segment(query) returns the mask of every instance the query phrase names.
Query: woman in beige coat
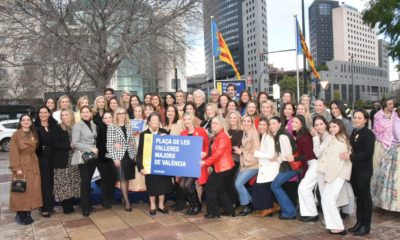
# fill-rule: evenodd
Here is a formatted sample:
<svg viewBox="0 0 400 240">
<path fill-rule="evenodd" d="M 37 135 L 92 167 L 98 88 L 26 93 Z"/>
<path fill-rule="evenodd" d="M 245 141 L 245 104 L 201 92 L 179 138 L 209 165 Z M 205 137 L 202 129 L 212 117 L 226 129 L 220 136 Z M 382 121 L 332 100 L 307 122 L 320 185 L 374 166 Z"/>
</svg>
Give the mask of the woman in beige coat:
<svg viewBox="0 0 400 240">
<path fill-rule="evenodd" d="M 330 234 L 339 235 L 347 235 L 338 209 L 337 202 L 340 193 L 345 182 L 350 180 L 352 165 L 351 161 L 347 160 L 341 160 L 340 154 L 351 151 L 351 147 L 349 141 L 345 128 L 341 120 L 337 119 L 333 119 L 329 125 L 329 130 L 331 135 L 327 147 L 319 161 L 317 172 L 321 173 L 324 183 L 324 188 L 321 194 L 322 206 L 326 228 Z"/>
<path fill-rule="evenodd" d="M 38 145 L 38 137 L 32 123 L 32 119 L 27 113 L 21 116 L 18 129 L 11 137 L 9 158 L 10 164 L 10 168 L 14 177 L 15 178 L 26 179 L 26 191 L 22 193 L 18 192 L 10 192 L 10 211 L 17 211 L 16 218 L 17 223 L 25 225 L 31 224 L 33 220 L 31 217 L 31 210 L 38 208 L 42 206 L 41 183 L 39 165 L 37 156 L 35 152 Z"/>
<path fill-rule="evenodd" d="M 237 177 L 235 181 L 235 186 L 238 192 L 240 203 L 244 207 L 238 215 L 241 216 L 245 216 L 252 212 L 253 208 L 251 200 L 251 196 L 245 186 L 246 183 L 252 178 L 257 175 L 259 166 L 258 163 L 258 159 L 254 155 L 255 151 L 260 149 L 260 136 L 255 127 L 253 118 L 249 115 L 245 115 L 242 120 L 242 127 L 243 131 L 242 146 L 241 148 L 237 147 L 233 147 L 234 153 L 240 155 L 240 169 Z"/>
</svg>

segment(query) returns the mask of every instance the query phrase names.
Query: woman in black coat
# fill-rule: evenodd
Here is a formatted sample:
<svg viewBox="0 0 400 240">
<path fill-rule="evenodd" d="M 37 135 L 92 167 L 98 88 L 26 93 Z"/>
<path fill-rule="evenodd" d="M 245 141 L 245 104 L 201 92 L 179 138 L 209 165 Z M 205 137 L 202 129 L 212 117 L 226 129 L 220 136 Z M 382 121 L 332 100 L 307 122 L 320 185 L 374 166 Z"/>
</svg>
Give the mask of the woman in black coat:
<svg viewBox="0 0 400 240">
<path fill-rule="evenodd" d="M 51 115 L 51 111 L 47 106 L 43 106 L 38 109 L 35 121 L 35 125 L 37 132 L 39 140 L 39 145 L 37 149 L 37 155 L 39 160 L 39 164 L 41 180 L 42 200 L 43 198 L 42 217 L 50 217 L 50 214 L 53 210 L 53 179 L 54 175 L 53 164 L 53 154 L 51 136 L 52 130 L 54 126 L 52 121 L 50 119 Z"/>
<path fill-rule="evenodd" d="M 352 153 L 342 153 L 340 157 L 342 160 L 346 160 L 350 159 L 352 162 L 351 184 L 356 198 L 357 210 L 356 215 L 357 221 L 354 227 L 348 229 L 349 232 L 353 232 L 354 235 L 360 236 L 368 234 L 370 230 L 373 206 L 372 201 L 370 187 L 373 170 L 373 162 L 372 158 L 374 154 L 375 137 L 371 130 L 368 129 L 368 124 L 369 114 L 363 109 L 354 111 L 353 116 L 353 123 L 354 129 L 350 137 L 350 141 L 352 148 Z"/>
<path fill-rule="evenodd" d="M 172 178 L 168 176 L 156 175 L 151 174 L 147 172 L 144 168 L 143 163 L 143 154 L 144 142 L 145 134 L 155 134 L 166 135 L 169 133 L 164 129 L 160 128 L 161 121 L 161 117 L 158 112 L 154 112 L 149 115 L 147 120 L 147 124 L 149 128 L 140 134 L 138 150 L 137 157 L 137 167 L 141 174 L 145 175 L 145 182 L 148 194 L 150 197 L 150 215 L 156 215 L 157 210 L 164 214 L 168 214 L 168 210 L 164 208 L 164 204 L 165 194 L 172 192 Z M 156 197 L 158 197 L 158 210 L 156 207 Z"/>
<path fill-rule="evenodd" d="M 102 200 L 103 198 L 102 206 L 105 208 L 110 209 L 112 206 L 113 195 L 114 191 L 115 179 L 115 168 L 113 160 L 110 158 L 106 157 L 107 149 L 106 150 L 107 138 L 107 130 L 109 125 L 112 124 L 113 118 L 112 114 L 109 112 L 104 112 L 102 116 L 102 122 L 98 124 L 96 144 L 97 149 L 99 150 L 98 154 L 97 163 L 97 168 L 99 171 L 101 178 Z"/>
<path fill-rule="evenodd" d="M 72 129 L 74 125 L 74 114 L 70 109 L 65 109 L 60 112 L 61 123 L 55 127 L 52 133 L 51 138 L 54 156 L 53 158 L 54 176 L 54 197 L 57 202 L 61 202 L 64 214 L 66 214 L 74 212 L 74 198 L 80 197 L 80 174 L 77 165 L 71 165 L 73 151 L 71 146 L 72 136 Z"/>
</svg>

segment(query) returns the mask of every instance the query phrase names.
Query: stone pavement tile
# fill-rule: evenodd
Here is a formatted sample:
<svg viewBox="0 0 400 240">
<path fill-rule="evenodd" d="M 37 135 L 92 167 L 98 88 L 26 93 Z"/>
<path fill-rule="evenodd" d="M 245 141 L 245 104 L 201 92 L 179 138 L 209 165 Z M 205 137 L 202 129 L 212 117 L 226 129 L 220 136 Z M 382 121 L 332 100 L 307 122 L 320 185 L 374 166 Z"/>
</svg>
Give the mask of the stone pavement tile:
<svg viewBox="0 0 400 240">
<path fill-rule="evenodd" d="M 186 234 L 177 238 L 180 240 L 213 240 L 218 239 L 208 233 L 203 231 L 198 231 L 200 232 L 194 232 Z"/>
<path fill-rule="evenodd" d="M 124 229 L 126 229 L 130 227 L 117 215 L 116 215 L 114 211 L 109 210 L 105 210 L 103 211 L 94 211 L 91 215 L 90 213 L 90 218 L 99 229 L 102 233 Z"/>
<path fill-rule="evenodd" d="M 67 228 L 67 232 L 71 239 L 74 240 L 85 240 L 92 239 L 101 240 L 105 239 L 103 235 L 98 228 L 94 225 L 87 225 L 85 226 L 73 228 Z"/>
<path fill-rule="evenodd" d="M 284 236 L 282 237 L 272 238 L 270 239 L 277 240 L 299 240 L 295 237 L 291 236 Z"/>
<path fill-rule="evenodd" d="M 161 225 L 161 224 L 157 222 L 152 222 L 154 223 L 146 223 L 139 225 L 132 226 L 132 229 L 136 232 L 141 236 L 147 235 L 145 234 L 148 232 L 150 232 L 156 229 L 165 229 L 165 227 Z"/>
<path fill-rule="evenodd" d="M 121 230 L 113 231 L 105 233 L 104 236 L 106 239 L 107 240 L 119 240 L 117 239 L 132 240 L 141 239 L 139 234 L 137 233 L 132 229 L 123 229 Z"/>
<path fill-rule="evenodd" d="M 190 233 L 201 231 L 201 230 L 198 226 L 191 223 L 184 223 L 182 224 L 172 225 L 167 227 L 167 229 L 172 231 L 173 232 L 179 237 L 181 237 L 185 235 L 190 235 Z"/>
<path fill-rule="evenodd" d="M 52 218 L 48 219 L 44 218 L 40 218 L 36 221 L 33 224 L 33 231 L 35 239 L 65 239 L 67 236 L 67 234 L 62 223 L 58 217 L 57 215 L 53 215 Z"/>
<path fill-rule="evenodd" d="M 199 226 L 200 228 L 214 236 L 218 238 L 219 239 L 232 239 L 230 240 L 237 239 L 250 239 L 251 237 L 250 235 L 244 232 L 243 232 L 229 224 L 221 221 L 222 222 L 217 222 L 206 224 Z"/>
<path fill-rule="evenodd" d="M 86 217 L 84 218 L 82 218 L 74 219 L 63 222 L 65 227 L 68 228 L 75 228 L 89 225 L 93 225 L 94 224 L 92 220 L 90 218 Z"/>
<path fill-rule="evenodd" d="M 79 211 L 77 211 L 81 209 L 75 209 L 75 212 L 69 214 L 65 214 L 61 212 L 57 214 L 62 222 L 66 222 L 71 220 L 75 220 L 85 218 L 87 217 L 83 217 L 82 213 Z"/>
<path fill-rule="evenodd" d="M 171 229 L 163 228 L 159 228 L 148 231 L 147 231 L 142 234 L 141 237 L 146 240 L 168 240 L 173 240 L 178 239 L 177 234 L 170 230 Z"/>
<path fill-rule="evenodd" d="M 163 215 L 159 214 L 161 215 L 159 217 L 155 217 L 154 220 L 158 222 L 162 225 L 165 226 L 169 226 L 184 223 L 188 221 L 184 217 L 173 214 Z"/>
<path fill-rule="evenodd" d="M 151 217 L 140 210 L 136 208 L 132 208 L 132 212 L 128 212 L 126 211 L 122 208 L 112 208 L 116 215 L 117 215 L 128 225 L 131 227 L 151 223 L 155 223 L 156 221 Z"/>
<path fill-rule="evenodd" d="M 1 224 L 0 227 L 0 239 L 34 239 L 34 235 L 32 227 L 32 225 L 20 225 L 15 222 L 7 224 Z"/>
<path fill-rule="evenodd" d="M 387 227 L 381 226 L 376 226 L 375 228 L 374 226 L 372 233 L 369 234 L 377 237 L 375 238 L 377 239 L 400 239 L 400 228 Z"/>
</svg>

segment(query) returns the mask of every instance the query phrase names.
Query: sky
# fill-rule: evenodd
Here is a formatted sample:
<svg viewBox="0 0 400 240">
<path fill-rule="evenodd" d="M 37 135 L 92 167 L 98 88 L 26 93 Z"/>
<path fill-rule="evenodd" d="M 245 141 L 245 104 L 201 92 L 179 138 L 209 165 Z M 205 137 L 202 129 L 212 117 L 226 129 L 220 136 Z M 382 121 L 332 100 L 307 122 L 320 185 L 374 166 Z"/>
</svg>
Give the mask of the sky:
<svg viewBox="0 0 400 240">
<path fill-rule="evenodd" d="M 268 41 L 268 51 L 274 51 L 295 48 L 294 18 L 292 17 L 296 14 L 301 25 L 301 0 L 267 0 Z M 186 70 L 188 76 L 204 73 L 205 71 L 205 65 L 203 40 L 203 34 L 202 29 L 199 29 L 198 34 L 199 35 L 193 36 L 194 42 L 187 54 L 187 63 Z M 286 70 L 293 70 L 297 67 L 293 51 L 285 53 L 277 53 L 269 55 L 269 63 L 274 65 L 274 67 L 283 68 Z M 345 3 L 356 8 L 360 11 L 366 8 L 367 0 L 346 0 Z M 308 8 L 314 0 L 305 0 L 306 38 L 308 44 L 309 35 L 308 34 Z M 395 64 L 390 58 L 390 80 L 397 80 L 399 76 L 395 69 Z M 302 68 L 302 61 L 300 61 L 300 68 Z M 378 36 L 379 39 L 384 37 L 382 36 Z"/>
</svg>

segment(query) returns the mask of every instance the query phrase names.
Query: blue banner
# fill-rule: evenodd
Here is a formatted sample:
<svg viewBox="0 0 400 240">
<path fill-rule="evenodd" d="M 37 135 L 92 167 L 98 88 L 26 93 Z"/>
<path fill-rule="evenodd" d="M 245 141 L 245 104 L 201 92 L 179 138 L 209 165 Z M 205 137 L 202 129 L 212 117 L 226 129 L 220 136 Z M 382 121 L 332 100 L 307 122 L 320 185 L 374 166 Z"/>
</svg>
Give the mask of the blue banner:
<svg viewBox="0 0 400 240">
<path fill-rule="evenodd" d="M 146 134 L 144 142 L 144 151 L 143 162 L 146 172 L 157 175 L 193 177 L 198 178 L 200 175 L 200 166 L 202 146 L 202 137 L 192 136 L 178 136 L 166 135 L 162 136 L 160 135 Z"/>
<path fill-rule="evenodd" d="M 244 90 L 246 89 L 246 84 L 245 80 L 238 80 L 228 81 L 224 80 L 224 81 L 219 80 L 221 81 L 216 81 L 216 87 L 220 94 L 225 93 L 226 93 L 227 89 L 227 86 L 230 84 L 234 84 L 236 87 L 236 99 L 239 99 L 240 97 L 240 93 Z"/>
<path fill-rule="evenodd" d="M 213 52 L 213 56 L 215 57 L 219 57 L 220 53 L 220 48 L 219 46 L 217 34 L 218 30 L 217 24 L 215 20 L 213 18 L 212 20 L 212 30 L 213 46 L 212 45 Z"/>
<path fill-rule="evenodd" d="M 131 121 L 131 127 L 134 131 L 138 132 L 142 132 L 144 129 L 143 130 L 144 126 L 144 122 L 145 124 L 144 120 L 138 120 L 134 119 L 132 120 Z"/>
</svg>

